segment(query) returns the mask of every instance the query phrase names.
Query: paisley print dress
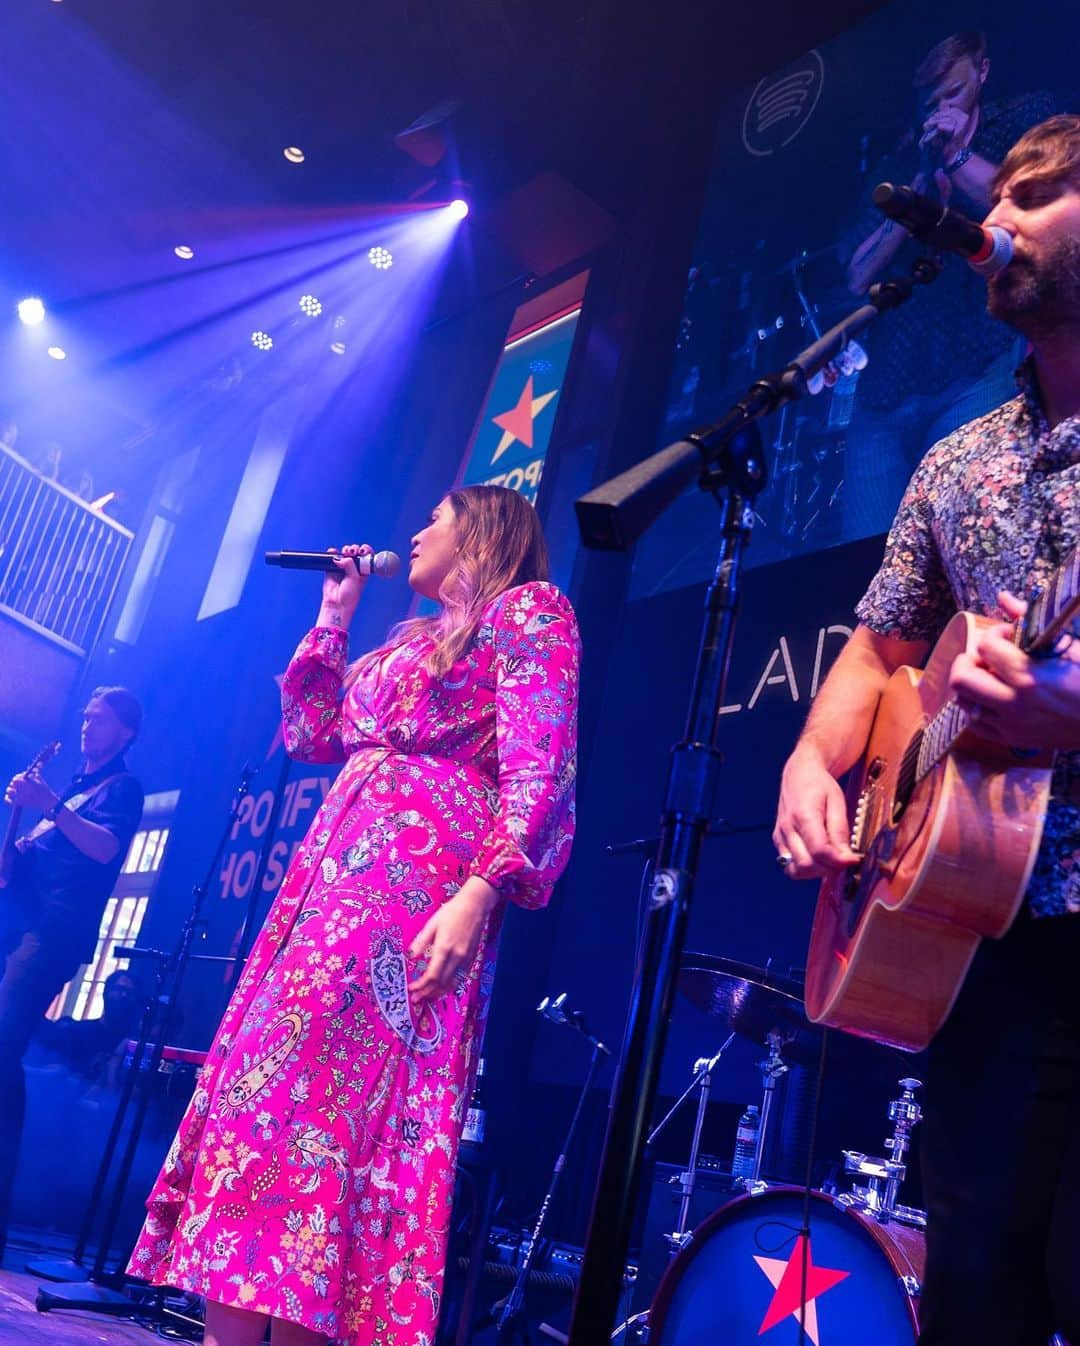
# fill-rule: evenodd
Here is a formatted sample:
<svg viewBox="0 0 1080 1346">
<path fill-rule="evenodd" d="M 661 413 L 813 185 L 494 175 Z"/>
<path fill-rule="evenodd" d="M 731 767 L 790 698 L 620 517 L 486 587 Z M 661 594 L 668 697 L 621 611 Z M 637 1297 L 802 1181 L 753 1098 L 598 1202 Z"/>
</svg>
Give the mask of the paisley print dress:
<svg viewBox="0 0 1080 1346">
<path fill-rule="evenodd" d="M 414 1014 L 405 988 L 421 967 L 406 955 L 414 936 L 469 875 L 481 875 L 521 907 L 542 907 L 567 861 L 573 833 L 579 636 L 566 598 L 550 584 L 530 583 L 504 592 L 490 605 L 470 647 L 446 676 L 434 677 L 422 666 L 431 638 L 422 632 L 365 660 L 358 678 L 341 699 L 348 644 L 342 631 L 318 627 L 303 639 L 283 679 L 284 733 L 289 754 L 307 761 L 345 763 L 291 865 L 225 1014 L 194 1095 L 147 1203 L 148 1216 L 130 1263 L 131 1274 L 300 1324 L 350 1346 L 431 1346 L 441 1295 L 458 1141 L 482 1035 L 504 902 L 489 916 L 477 957 L 449 995 Z"/>
</svg>

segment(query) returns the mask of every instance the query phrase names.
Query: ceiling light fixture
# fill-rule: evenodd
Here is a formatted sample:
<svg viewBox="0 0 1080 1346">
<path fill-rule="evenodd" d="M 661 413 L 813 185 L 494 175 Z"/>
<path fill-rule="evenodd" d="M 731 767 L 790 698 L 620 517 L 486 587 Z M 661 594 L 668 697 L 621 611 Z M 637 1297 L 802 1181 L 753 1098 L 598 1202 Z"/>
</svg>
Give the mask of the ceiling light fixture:
<svg viewBox="0 0 1080 1346">
<path fill-rule="evenodd" d="M 393 264 L 393 255 L 388 249 L 380 245 L 376 245 L 369 249 L 368 260 L 373 267 L 380 270 L 388 270 Z"/>
<path fill-rule="evenodd" d="M 283 154 L 287 161 L 294 164 L 299 164 L 304 162 L 305 157 L 304 152 L 298 147 L 294 146 L 290 146 L 283 149 Z"/>
<path fill-rule="evenodd" d="M 43 301 L 37 297 L 27 297 L 18 302 L 16 309 L 19 319 L 23 324 L 31 326 L 39 325 L 45 320 L 46 310 Z"/>
</svg>

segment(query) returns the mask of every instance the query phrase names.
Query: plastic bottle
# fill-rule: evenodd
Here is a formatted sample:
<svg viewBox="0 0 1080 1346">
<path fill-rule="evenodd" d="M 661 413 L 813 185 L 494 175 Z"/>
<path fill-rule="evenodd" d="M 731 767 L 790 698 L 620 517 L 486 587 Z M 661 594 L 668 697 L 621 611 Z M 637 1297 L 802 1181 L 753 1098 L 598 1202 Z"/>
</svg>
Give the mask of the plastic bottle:
<svg viewBox="0 0 1080 1346">
<path fill-rule="evenodd" d="M 760 1126 L 760 1114 L 758 1105 L 748 1105 L 738 1122 L 731 1170 L 733 1179 L 749 1179 L 753 1178 L 754 1162 Z"/>
<path fill-rule="evenodd" d="M 477 1073 L 469 1105 L 466 1112 L 462 1136 L 462 1143 L 479 1147 L 484 1142 L 486 1116 L 483 1098 L 483 1078 L 485 1063 L 482 1056 L 478 1063 Z"/>
</svg>

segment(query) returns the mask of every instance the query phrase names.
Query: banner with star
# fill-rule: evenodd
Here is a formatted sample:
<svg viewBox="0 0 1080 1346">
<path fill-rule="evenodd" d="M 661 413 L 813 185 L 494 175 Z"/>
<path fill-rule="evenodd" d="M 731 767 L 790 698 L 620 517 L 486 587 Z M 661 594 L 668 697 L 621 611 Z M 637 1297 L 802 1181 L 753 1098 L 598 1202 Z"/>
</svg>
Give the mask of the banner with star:
<svg viewBox="0 0 1080 1346">
<path fill-rule="evenodd" d="M 521 492 L 534 505 L 557 411 L 559 396 L 571 354 L 580 308 L 506 344 L 492 382 L 462 479 L 462 484 L 499 484 Z"/>
</svg>

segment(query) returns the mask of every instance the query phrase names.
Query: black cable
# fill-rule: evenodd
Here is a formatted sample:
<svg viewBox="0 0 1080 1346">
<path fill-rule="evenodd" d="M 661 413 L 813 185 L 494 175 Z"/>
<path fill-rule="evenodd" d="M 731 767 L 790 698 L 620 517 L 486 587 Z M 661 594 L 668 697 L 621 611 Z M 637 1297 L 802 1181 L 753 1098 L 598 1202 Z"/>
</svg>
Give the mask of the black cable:
<svg viewBox="0 0 1080 1346">
<path fill-rule="evenodd" d="M 799 1327 L 799 1346 L 805 1346 L 807 1338 L 806 1326 L 808 1275 L 808 1268 L 810 1253 L 810 1211 L 818 1125 L 827 1055 L 828 1030 L 823 1027 L 812 1113 L 809 1144 L 803 1194 L 803 1222 L 798 1236 L 803 1242 L 802 1252 Z"/>
</svg>

